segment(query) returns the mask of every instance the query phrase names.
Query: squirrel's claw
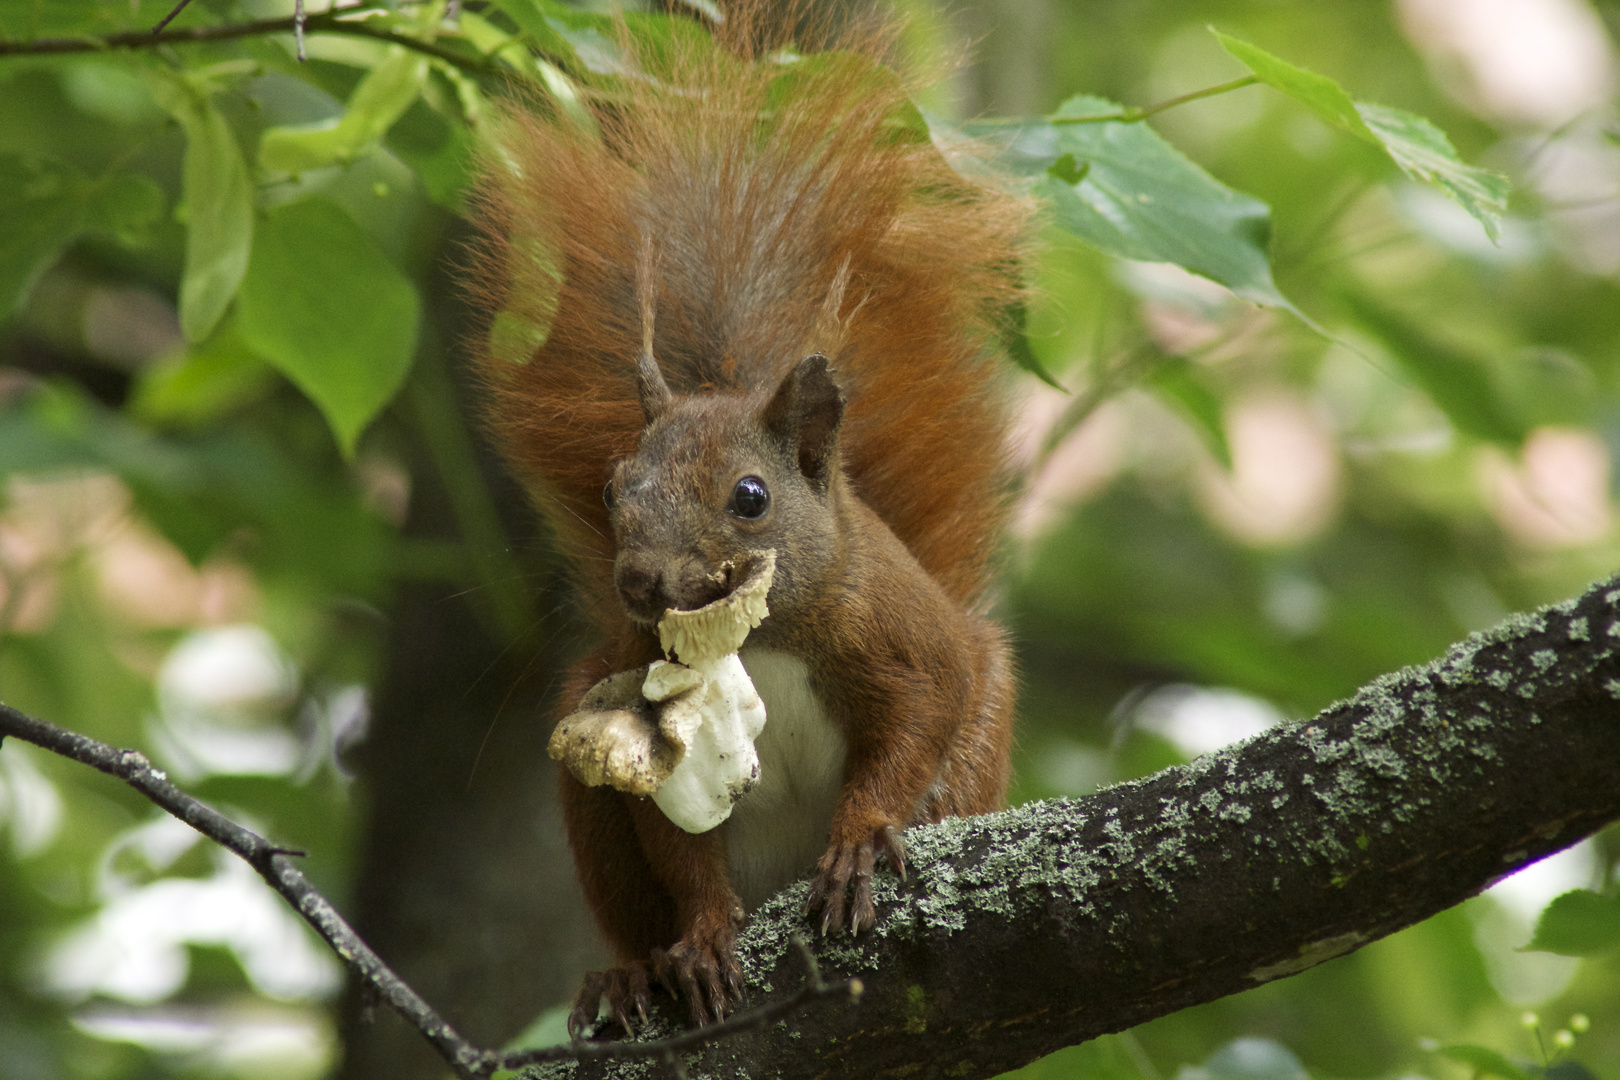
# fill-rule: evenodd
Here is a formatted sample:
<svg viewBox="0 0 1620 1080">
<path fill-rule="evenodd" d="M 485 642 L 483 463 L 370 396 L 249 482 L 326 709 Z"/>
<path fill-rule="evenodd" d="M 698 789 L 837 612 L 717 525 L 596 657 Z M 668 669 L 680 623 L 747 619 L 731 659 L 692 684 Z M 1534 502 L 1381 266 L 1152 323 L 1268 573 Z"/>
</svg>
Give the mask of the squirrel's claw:
<svg viewBox="0 0 1620 1080">
<path fill-rule="evenodd" d="M 904 883 L 907 879 L 907 871 L 904 844 L 899 832 L 892 824 L 886 824 L 877 829 L 874 834 L 874 840 L 878 853 L 882 855 Z"/>
<path fill-rule="evenodd" d="M 634 963 L 620 968 L 587 973 L 567 1020 L 568 1034 L 573 1041 L 581 1041 L 588 1037 L 594 1027 L 602 1002 L 606 999 L 609 1015 L 627 1037 L 634 1034 L 634 1028 L 630 1016 L 632 1008 L 643 1025 L 647 1022 L 650 1005 L 650 995 L 647 964 Z"/>
<path fill-rule="evenodd" d="M 898 831 L 893 825 L 885 824 L 874 829 L 869 839 L 859 843 L 833 843 L 819 861 L 806 903 L 806 914 L 821 912 L 820 932 L 824 937 L 830 930 L 847 924 L 852 936 L 871 929 L 876 924 L 871 882 L 877 857 L 880 853 L 903 880 L 905 876 L 904 846 Z"/>
<path fill-rule="evenodd" d="M 674 998 L 684 997 L 689 1005 L 692 1023 L 699 1026 L 721 1021 L 742 992 L 742 970 L 727 944 L 695 944 L 684 939 L 667 949 L 653 948 L 648 962 L 635 962 L 616 969 L 588 973 L 566 1022 L 571 1040 L 580 1041 L 590 1038 L 596 1026 L 599 1009 L 605 1000 L 609 1019 L 628 1036 L 633 1035 L 637 1026 L 646 1026 L 651 1006 L 650 989 L 655 980 Z"/>
<path fill-rule="evenodd" d="M 701 1026 L 722 1020 L 733 1001 L 740 997 L 742 981 L 741 967 L 728 948 L 717 948 L 682 940 L 666 950 L 654 949 L 652 959 L 653 971 L 660 984 L 673 995 L 687 999 L 692 1024 Z"/>
<path fill-rule="evenodd" d="M 661 947 L 656 946 L 651 950 L 650 959 L 651 971 L 661 987 L 673 998 L 679 997 L 679 990 L 673 976 L 674 970 L 669 961 L 666 951 Z"/>
</svg>

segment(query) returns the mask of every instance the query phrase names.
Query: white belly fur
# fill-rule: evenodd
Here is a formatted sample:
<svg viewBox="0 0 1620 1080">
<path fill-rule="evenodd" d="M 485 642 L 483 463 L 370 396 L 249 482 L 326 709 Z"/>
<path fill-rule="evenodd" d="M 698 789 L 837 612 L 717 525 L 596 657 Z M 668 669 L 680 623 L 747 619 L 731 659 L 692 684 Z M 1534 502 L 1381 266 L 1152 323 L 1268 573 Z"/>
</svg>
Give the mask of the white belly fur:
<svg viewBox="0 0 1620 1080">
<path fill-rule="evenodd" d="M 732 886 L 750 912 L 792 880 L 807 876 L 827 846 L 830 822 L 842 785 L 846 751 L 844 735 L 830 720 L 809 686 L 807 665 L 797 657 L 773 650 L 744 648 L 740 657 L 765 705 L 766 724 L 755 744 L 760 763 L 760 780 L 737 804 L 725 826 Z"/>
</svg>

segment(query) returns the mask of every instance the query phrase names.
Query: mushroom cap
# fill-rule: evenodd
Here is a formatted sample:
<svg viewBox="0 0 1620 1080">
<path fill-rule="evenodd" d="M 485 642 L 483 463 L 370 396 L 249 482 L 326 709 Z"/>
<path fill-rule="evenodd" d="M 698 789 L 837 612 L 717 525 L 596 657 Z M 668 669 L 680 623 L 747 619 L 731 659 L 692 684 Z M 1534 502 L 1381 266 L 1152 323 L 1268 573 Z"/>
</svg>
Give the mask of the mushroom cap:
<svg viewBox="0 0 1620 1080">
<path fill-rule="evenodd" d="M 745 578 L 731 593 L 702 607 L 690 610 L 668 609 L 658 624 L 660 643 L 665 652 L 690 665 L 716 660 L 740 649 L 750 631 L 759 625 L 769 613 L 766 600 L 774 572 L 776 549 L 766 549 L 747 556 L 749 566 Z"/>
</svg>

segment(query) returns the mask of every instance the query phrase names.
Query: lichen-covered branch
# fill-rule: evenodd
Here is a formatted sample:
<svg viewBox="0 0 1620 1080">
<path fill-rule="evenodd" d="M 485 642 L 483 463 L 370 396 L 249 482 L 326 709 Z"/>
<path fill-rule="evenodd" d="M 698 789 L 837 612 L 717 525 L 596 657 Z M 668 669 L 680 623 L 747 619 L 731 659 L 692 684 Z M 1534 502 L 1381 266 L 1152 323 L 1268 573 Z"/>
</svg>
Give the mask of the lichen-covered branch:
<svg viewBox="0 0 1620 1080">
<path fill-rule="evenodd" d="M 1574 842 L 1620 816 L 1620 578 L 1570 601 L 1468 639 L 1431 664 L 1386 676 L 1308 722 L 1291 725 L 1180 767 L 1079 800 L 1050 802 L 908 831 L 912 870 L 908 883 L 880 873 L 878 925 L 869 937 L 825 940 L 817 951 L 829 976 L 859 977 L 867 987 L 858 1009 L 822 1011 L 743 1034 L 683 1058 L 688 1076 L 986 1078 L 1060 1048 L 1304 970 L 1423 919 L 1474 894 L 1507 873 Z M 787 942 L 805 929 L 801 884 L 771 902 L 749 922 L 740 944 L 750 984 L 744 1008 L 794 992 L 800 981 Z M 572 1076 L 625 1076 L 623 1065 L 586 1061 Z M 656 1038 L 677 1014 L 669 1009 L 647 1034 Z"/>
<path fill-rule="evenodd" d="M 1315 718 L 1087 799 L 1046 803 L 910 831 L 911 879 L 878 879 L 879 922 L 868 937 L 822 942 L 819 963 L 837 980 L 858 980 L 867 987 L 858 1009 L 786 1014 L 807 1000 L 848 993 L 853 983 L 804 982 L 792 938 L 805 931 L 802 883 L 782 893 L 752 919 L 739 943 L 751 990 L 736 1021 L 652 1046 L 617 1044 L 560 1051 L 575 1060 L 540 1068 L 595 1076 L 645 1070 L 648 1057 L 667 1059 L 674 1072 L 730 1077 L 991 1076 L 1068 1045 L 1303 970 L 1443 910 L 1515 869 L 1586 836 L 1620 815 L 1620 578 L 1569 601 L 1468 639 L 1436 662 L 1384 677 Z M 107 746 L 0 705 L 0 734 L 17 736 L 119 777 L 252 864 L 390 1004 L 416 1023 L 462 1077 L 545 1055 L 506 1056 L 468 1045 L 379 960 L 276 847 L 178 790 L 140 754 Z M 680 1027 L 671 1009 L 642 1034 L 654 1040 Z"/>
</svg>

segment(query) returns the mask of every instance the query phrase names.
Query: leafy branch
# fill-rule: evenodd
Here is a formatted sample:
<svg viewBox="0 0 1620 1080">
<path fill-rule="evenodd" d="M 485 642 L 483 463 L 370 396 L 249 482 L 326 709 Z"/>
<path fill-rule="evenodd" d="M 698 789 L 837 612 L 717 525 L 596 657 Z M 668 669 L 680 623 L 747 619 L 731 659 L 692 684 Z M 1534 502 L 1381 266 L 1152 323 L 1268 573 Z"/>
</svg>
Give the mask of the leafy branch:
<svg viewBox="0 0 1620 1080">
<path fill-rule="evenodd" d="M 470 1080 L 540 1062 L 656 1059 L 679 1069 L 676 1055 L 763 1026 L 825 999 L 858 1000 L 864 988 L 860 979 L 852 978 L 830 983 L 823 980 L 813 954 L 801 941 L 796 946 L 805 968 L 805 983 L 797 993 L 732 1016 L 722 1022 L 653 1042 L 582 1043 L 506 1053 L 479 1048 L 461 1035 L 388 966 L 288 859 L 304 855 L 303 851 L 277 845 L 180 790 L 139 751 L 117 748 L 33 717 L 0 702 L 0 744 L 11 735 L 125 781 L 153 803 L 243 859 L 321 936 L 370 992 L 385 1001 L 423 1034 L 462 1080 Z"/>
<path fill-rule="evenodd" d="M 299 12 L 287 17 L 221 25 L 164 29 L 178 8 L 153 31 L 129 31 L 101 36 L 35 39 L 30 41 L 0 40 L 0 55 L 59 55 L 226 41 L 291 32 L 298 37 L 301 60 L 303 33 L 332 33 L 367 38 L 399 46 L 438 59 L 470 73 L 481 74 L 496 71 L 496 65 L 489 58 L 481 58 L 416 37 L 373 24 L 370 13 L 346 8 L 311 14 L 303 13 L 301 3 Z"/>
</svg>

